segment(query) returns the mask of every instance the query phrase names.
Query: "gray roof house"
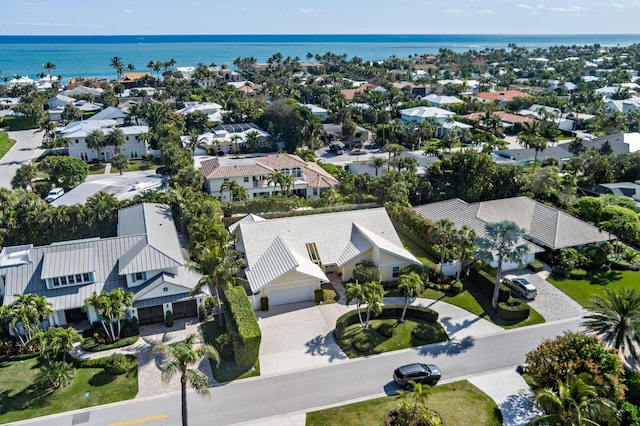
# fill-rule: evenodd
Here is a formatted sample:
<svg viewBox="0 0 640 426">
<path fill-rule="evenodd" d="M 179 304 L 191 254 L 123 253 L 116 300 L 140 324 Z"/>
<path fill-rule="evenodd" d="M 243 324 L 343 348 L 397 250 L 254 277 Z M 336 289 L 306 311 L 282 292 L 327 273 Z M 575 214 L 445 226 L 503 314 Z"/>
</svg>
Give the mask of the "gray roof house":
<svg viewBox="0 0 640 426">
<path fill-rule="evenodd" d="M 598 245 L 608 240 L 612 236 L 587 223 L 568 214 L 524 196 L 480 202 L 469 204 L 459 199 L 453 199 L 414 207 L 414 211 L 421 216 L 434 222 L 444 218 L 451 220 L 459 228 L 465 224 L 474 229 L 479 236 L 485 235 L 485 224 L 505 220 L 511 220 L 526 231 L 525 237 L 530 247 L 530 254 L 525 263 L 531 263 L 534 253 L 543 251 L 543 247 L 554 250 L 570 247 L 581 247 L 594 244 Z M 516 269 L 519 265 L 511 265 L 511 269 Z"/>
<path fill-rule="evenodd" d="M 314 290 L 320 289 L 322 283 L 331 281 L 328 275 L 334 274 L 335 280 L 350 281 L 356 265 L 365 261 L 370 261 L 379 268 L 383 282 L 397 279 L 400 267 L 409 264 L 420 264 L 418 260 L 404 248 L 384 208 L 369 209 L 262 220 L 255 216 L 239 222 L 234 228 L 238 248 L 246 258 L 246 274 L 251 290 L 256 297 L 268 297 L 270 305 L 314 300 Z"/>
<path fill-rule="evenodd" d="M 587 188 L 580 188 L 587 195 L 597 196 L 605 194 L 609 194 L 619 196 L 624 196 L 633 200 L 636 204 L 636 206 L 640 207 L 640 182 L 637 183 L 633 182 L 618 182 L 614 183 L 606 183 L 600 184 Z"/>
<path fill-rule="evenodd" d="M 142 203 L 119 210 L 117 236 L 110 238 L 91 238 L 80 240 L 56 242 L 47 246 L 35 247 L 31 245 L 6 247 L 0 253 L 0 295 L 4 294 L 4 304 L 12 303 L 15 295 L 32 293 L 47 297 L 54 310 L 49 322 L 56 325 L 72 325 L 80 328 L 98 320 L 94 311 L 82 312 L 84 300 L 95 292 L 99 293 L 121 288 L 134 294 L 134 304 L 127 316 L 136 316 L 142 324 L 164 321 L 166 312 L 172 311 L 176 319 L 197 315 L 197 311 L 207 293 L 203 292 L 193 296 L 189 294 L 201 278 L 198 274 L 187 268 L 169 206 L 160 204 Z"/>
</svg>

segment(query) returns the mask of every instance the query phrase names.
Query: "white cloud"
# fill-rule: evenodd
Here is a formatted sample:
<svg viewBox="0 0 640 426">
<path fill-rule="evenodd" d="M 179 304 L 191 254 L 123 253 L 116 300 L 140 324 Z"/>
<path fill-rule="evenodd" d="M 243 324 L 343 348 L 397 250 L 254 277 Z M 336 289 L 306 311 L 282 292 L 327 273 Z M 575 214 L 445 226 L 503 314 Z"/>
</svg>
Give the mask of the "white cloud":
<svg viewBox="0 0 640 426">
<path fill-rule="evenodd" d="M 313 9 L 309 8 L 300 8 L 299 11 L 301 13 L 313 13 L 314 11 Z"/>
<path fill-rule="evenodd" d="M 618 9 L 626 8 L 625 7 L 625 5 L 618 3 L 613 3 L 612 2 L 611 7 Z"/>
<path fill-rule="evenodd" d="M 572 6 L 567 8 L 561 7 L 550 7 L 549 9 L 554 12 L 565 13 L 574 13 L 583 11 L 587 10 L 583 7 L 579 6 Z"/>
<path fill-rule="evenodd" d="M 517 4 L 516 7 L 524 9 L 533 9 L 533 7 L 529 5 L 525 4 Z"/>
<path fill-rule="evenodd" d="M 125 8 L 124 11 L 126 13 L 132 13 L 132 10 L 131 10 L 127 8 Z"/>
<path fill-rule="evenodd" d="M 461 15 L 465 12 L 463 10 L 459 9 L 453 9 L 449 8 L 445 10 L 445 13 L 450 14 Z"/>
<path fill-rule="evenodd" d="M 493 14 L 497 13 L 490 9 L 483 9 L 485 10 L 480 10 L 476 13 L 481 14 Z"/>
</svg>

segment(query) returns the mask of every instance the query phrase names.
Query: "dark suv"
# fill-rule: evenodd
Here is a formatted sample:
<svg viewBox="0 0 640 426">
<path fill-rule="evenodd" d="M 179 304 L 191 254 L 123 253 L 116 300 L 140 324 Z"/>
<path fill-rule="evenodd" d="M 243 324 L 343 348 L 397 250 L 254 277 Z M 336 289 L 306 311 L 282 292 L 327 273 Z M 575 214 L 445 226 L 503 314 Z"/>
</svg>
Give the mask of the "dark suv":
<svg viewBox="0 0 640 426">
<path fill-rule="evenodd" d="M 410 381 L 418 383 L 433 385 L 437 384 L 437 383 L 441 377 L 441 372 L 439 368 L 432 364 L 413 363 L 399 367 L 393 371 L 393 375 L 394 381 L 400 386 L 407 390 L 412 390 L 413 387 Z"/>
</svg>

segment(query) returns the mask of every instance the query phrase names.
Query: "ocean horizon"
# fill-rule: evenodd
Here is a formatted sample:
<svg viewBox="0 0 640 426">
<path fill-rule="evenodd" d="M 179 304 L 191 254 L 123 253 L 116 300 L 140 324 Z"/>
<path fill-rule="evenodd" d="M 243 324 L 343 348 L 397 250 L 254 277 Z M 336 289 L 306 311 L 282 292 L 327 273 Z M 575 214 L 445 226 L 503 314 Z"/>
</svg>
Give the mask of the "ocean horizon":
<svg viewBox="0 0 640 426">
<path fill-rule="evenodd" d="M 512 43 L 528 49 L 545 48 L 552 46 L 580 46 L 598 44 L 604 47 L 623 46 L 640 43 L 640 34 L 540 34 L 534 35 L 504 34 L 245 34 L 229 35 L 0 35 L 0 70 L 2 76 L 27 75 L 32 78 L 37 78 L 37 74 L 43 72 L 42 63 L 51 62 L 57 66 L 52 73 L 67 79 L 71 77 L 86 77 L 115 78 L 115 72 L 110 66 L 110 60 L 115 56 L 120 57 L 125 65 L 133 64 L 137 71 L 150 71 L 145 65 L 150 61 L 167 61 L 175 58 L 177 66 L 194 66 L 200 63 L 233 66 L 234 57 L 254 57 L 259 62 L 264 62 L 275 53 L 306 60 L 307 54 L 320 55 L 330 52 L 350 58 L 358 57 L 364 60 L 381 60 L 391 57 L 406 58 L 410 56 L 437 53 L 441 49 L 449 49 L 456 52 L 506 48 Z"/>
</svg>

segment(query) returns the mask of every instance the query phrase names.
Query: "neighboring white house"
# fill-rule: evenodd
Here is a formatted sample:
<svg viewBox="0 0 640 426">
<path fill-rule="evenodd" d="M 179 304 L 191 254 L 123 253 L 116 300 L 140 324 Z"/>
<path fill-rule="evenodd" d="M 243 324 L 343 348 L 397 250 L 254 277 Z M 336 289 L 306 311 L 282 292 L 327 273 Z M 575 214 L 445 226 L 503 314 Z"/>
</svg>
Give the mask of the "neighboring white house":
<svg viewBox="0 0 640 426">
<path fill-rule="evenodd" d="M 422 97 L 422 100 L 428 102 L 430 106 L 437 107 L 445 107 L 454 104 L 458 104 L 463 102 L 462 100 L 454 96 L 439 95 L 432 93 Z"/>
<path fill-rule="evenodd" d="M 86 120 L 113 120 L 119 125 L 123 125 L 128 117 L 127 113 L 121 109 L 116 107 L 110 106 L 95 114 Z"/>
<path fill-rule="evenodd" d="M 351 280 L 355 266 L 366 261 L 371 262 L 380 269 L 382 281 L 397 280 L 401 266 L 421 263 L 404 248 L 384 208 L 370 209 L 290 217 L 265 220 L 253 215 L 232 229 L 237 241 L 237 247 L 246 257 L 246 276 L 251 290 L 256 297 L 268 297 L 270 305 L 275 305 L 314 300 L 314 290 L 320 289 L 322 283 L 330 282 L 328 274 L 335 274 L 337 279 L 346 282 Z"/>
<path fill-rule="evenodd" d="M 84 120 L 86 121 L 74 122 L 69 124 L 60 131 L 61 136 L 68 140 L 68 146 L 69 156 L 87 161 L 103 159 L 109 161 L 117 151 L 130 158 L 141 158 L 149 153 L 146 141 L 140 138 L 140 134 L 148 133 L 148 126 L 131 126 L 117 127 L 124 133 L 126 140 L 126 144 L 117 148 L 110 146 L 106 146 L 100 149 L 91 149 L 87 147 L 86 139 L 90 132 L 94 130 L 98 130 L 102 132 L 105 137 L 115 128 L 117 124 L 115 120 Z"/>
<path fill-rule="evenodd" d="M 201 103 L 189 101 L 190 102 L 185 102 L 185 107 L 175 111 L 183 116 L 185 116 L 191 113 L 198 111 L 208 116 L 208 119 L 212 122 L 220 122 L 222 119 L 222 115 L 223 109 L 222 105 L 218 104 L 214 102 L 207 102 Z"/>
<path fill-rule="evenodd" d="M 61 94 L 57 94 L 47 100 L 47 105 L 49 109 L 53 109 L 64 108 L 65 105 L 69 104 L 73 104 L 77 99 Z"/>
<path fill-rule="evenodd" d="M 245 145 L 251 138 L 251 136 L 255 136 L 257 149 L 266 149 L 272 146 L 270 141 L 271 135 L 252 123 L 235 123 L 231 124 L 222 124 L 217 126 L 210 132 L 205 133 L 199 136 L 199 140 L 203 147 L 196 149 L 194 155 L 205 155 L 211 153 L 216 153 L 219 155 L 237 153 L 242 150 Z M 190 136 L 181 136 L 182 143 L 186 146 Z"/>
<path fill-rule="evenodd" d="M 636 132 L 624 133 L 616 134 L 600 137 L 590 140 L 583 140 L 583 144 L 588 150 L 593 149 L 600 149 L 604 144 L 608 142 L 612 149 L 614 154 L 626 153 L 631 152 L 635 152 L 640 150 L 640 133 Z M 570 142 L 559 144 L 557 146 L 567 149 L 569 148 Z"/>
<path fill-rule="evenodd" d="M 285 190 L 269 180 L 272 172 L 280 172 L 284 174 L 293 176 L 295 180 L 293 187 L 289 189 L 292 194 L 311 200 L 318 198 L 323 191 L 338 186 L 340 182 L 314 162 L 306 162 L 296 155 L 288 154 L 273 154 L 269 156 L 237 159 L 221 158 L 212 158 L 200 162 L 200 170 L 205 179 L 205 186 L 208 193 L 226 201 L 231 201 L 230 191 L 221 189 L 225 182 L 234 181 L 239 185 L 247 189 L 249 198 L 255 198 L 276 193 L 281 193 Z"/>
<path fill-rule="evenodd" d="M 435 136 L 440 137 L 444 136 L 453 127 L 470 129 L 472 126 L 460 122 L 452 121 L 456 113 L 437 107 L 431 107 L 420 106 L 412 108 L 404 109 L 399 111 L 403 122 L 407 122 L 422 123 L 427 120 L 430 119 L 434 120 L 439 126 L 436 130 Z"/>
<path fill-rule="evenodd" d="M 323 122 L 327 121 L 328 116 L 328 112 L 326 109 L 313 104 L 304 104 L 302 105 L 310 110 L 311 110 L 312 114 L 317 117 Z"/>
<path fill-rule="evenodd" d="M 414 211 L 421 216 L 433 222 L 443 219 L 450 219 L 458 229 L 466 224 L 475 230 L 478 236 L 486 236 L 486 224 L 506 220 L 512 221 L 525 230 L 525 239 L 530 249 L 524 260 L 525 265 L 532 262 L 535 254 L 545 250 L 541 247 L 557 250 L 568 247 L 582 248 L 587 245 L 599 245 L 614 237 L 583 221 L 568 214 L 524 196 L 480 202 L 469 204 L 459 199 L 453 199 L 414 207 Z M 503 270 L 511 270 L 521 268 L 517 263 L 503 265 Z"/>
<path fill-rule="evenodd" d="M 141 324 L 163 322 L 168 311 L 172 311 L 175 319 L 196 316 L 200 305 L 208 294 L 208 288 L 195 295 L 189 295 L 202 276 L 188 269 L 179 242 L 170 207 L 166 205 L 144 203 L 131 206 L 119 211 L 117 237 L 107 238 L 91 238 L 80 240 L 57 242 L 47 246 L 35 247 L 31 245 L 4 247 L 0 255 L 0 294 L 4 293 L 4 304 L 10 304 L 16 295 L 29 293 L 45 296 L 52 305 L 54 312 L 49 318 L 51 325 L 69 325 L 85 329 L 89 323 L 99 321 L 94 309 L 82 310 L 85 300 L 95 292 L 100 293 L 120 288 L 134 293 L 133 306 L 128 313 L 129 318 L 136 316 Z"/>
</svg>

